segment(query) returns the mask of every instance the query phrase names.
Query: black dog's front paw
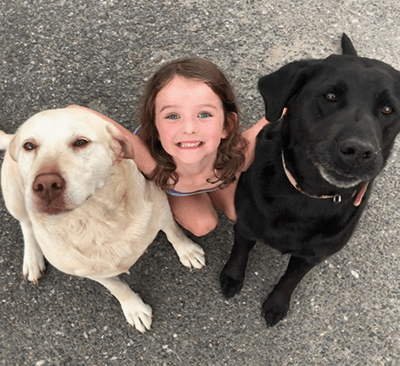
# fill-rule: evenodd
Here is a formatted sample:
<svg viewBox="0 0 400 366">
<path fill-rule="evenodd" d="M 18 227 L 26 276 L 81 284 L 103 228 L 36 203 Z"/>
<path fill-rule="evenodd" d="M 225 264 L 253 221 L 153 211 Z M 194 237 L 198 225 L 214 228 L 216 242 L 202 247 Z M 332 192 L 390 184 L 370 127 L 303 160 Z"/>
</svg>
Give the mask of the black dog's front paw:
<svg viewBox="0 0 400 366">
<path fill-rule="evenodd" d="M 264 303 L 262 309 L 262 314 L 268 326 L 273 326 L 275 325 L 286 316 L 289 309 L 289 302 L 277 300 L 271 295 Z"/>
<path fill-rule="evenodd" d="M 236 295 L 241 289 L 243 285 L 244 279 L 244 277 L 243 277 L 239 279 L 235 279 L 226 273 L 227 272 L 225 269 L 221 272 L 220 277 L 220 283 L 223 295 L 227 298 L 230 298 Z"/>
</svg>

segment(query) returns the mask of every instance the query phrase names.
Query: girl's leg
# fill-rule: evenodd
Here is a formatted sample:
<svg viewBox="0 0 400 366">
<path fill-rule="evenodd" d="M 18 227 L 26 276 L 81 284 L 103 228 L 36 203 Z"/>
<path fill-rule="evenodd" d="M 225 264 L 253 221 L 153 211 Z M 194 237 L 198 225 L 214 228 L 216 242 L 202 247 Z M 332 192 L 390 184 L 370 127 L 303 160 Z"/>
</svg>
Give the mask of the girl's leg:
<svg viewBox="0 0 400 366">
<path fill-rule="evenodd" d="M 223 189 L 219 189 L 213 192 L 210 192 L 209 195 L 215 207 L 221 211 L 232 221 L 236 222 L 237 218 L 236 213 L 234 202 L 234 198 L 238 181 L 240 174 L 238 174 L 236 180 L 225 188 Z"/>
<path fill-rule="evenodd" d="M 204 193 L 190 196 L 182 197 L 168 195 L 169 203 L 175 220 L 183 227 L 192 233 L 197 236 L 202 236 L 207 234 L 214 230 L 218 223 L 218 216 L 214 208 L 209 194 Z"/>
</svg>

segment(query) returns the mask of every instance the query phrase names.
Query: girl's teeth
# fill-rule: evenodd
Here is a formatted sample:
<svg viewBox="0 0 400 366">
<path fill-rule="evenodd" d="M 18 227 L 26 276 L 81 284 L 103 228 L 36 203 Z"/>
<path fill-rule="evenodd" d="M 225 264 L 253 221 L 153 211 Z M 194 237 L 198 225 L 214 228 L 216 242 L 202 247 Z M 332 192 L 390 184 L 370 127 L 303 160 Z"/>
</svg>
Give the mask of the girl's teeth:
<svg viewBox="0 0 400 366">
<path fill-rule="evenodd" d="M 194 143 L 179 143 L 179 146 L 185 148 L 197 147 L 201 145 L 201 142 L 196 142 Z"/>
</svg>

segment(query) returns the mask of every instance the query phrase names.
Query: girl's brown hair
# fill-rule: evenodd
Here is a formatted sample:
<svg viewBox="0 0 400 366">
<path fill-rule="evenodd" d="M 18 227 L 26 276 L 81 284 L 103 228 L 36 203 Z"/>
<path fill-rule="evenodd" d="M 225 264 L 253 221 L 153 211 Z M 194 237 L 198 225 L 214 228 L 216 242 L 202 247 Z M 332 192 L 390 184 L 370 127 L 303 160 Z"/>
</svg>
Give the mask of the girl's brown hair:
<svg viewBox="0 0 400 366">
<path fill-rule="evenodd" d="M 148 178 L 155 181 L 158 186 L 165 190 L 173 188 L 179 179 L 173 159 L 163 148 L 158 136 L 155 120 L 155 102 L 158 92 L 175 76 L 202 81 L 206 83 L 222 101 L 225 116 L 224 127 L 227 132 L 227 137 L 221 140 L 214 165 L 217 181 L 222 181 L 221 185 L 225 186 L 233 182 L 236 174 L 245 161 L 244 151 L 247 146 L 247 142 L 241 135 L 238 118 L 239 112 L 234 92 L 228 80 L 221 70 L 210 61 L 196 57 L 187 59 L 179 59 L 171 62 L 162 67 L 148 82 L 142 102 L 140 114 L 141 129 L 139 134 L 150 149 L 151 154 L 157 163 L 157 167 Z M 234 117 L 229 113 L 236 113 Z"/>
</svg>

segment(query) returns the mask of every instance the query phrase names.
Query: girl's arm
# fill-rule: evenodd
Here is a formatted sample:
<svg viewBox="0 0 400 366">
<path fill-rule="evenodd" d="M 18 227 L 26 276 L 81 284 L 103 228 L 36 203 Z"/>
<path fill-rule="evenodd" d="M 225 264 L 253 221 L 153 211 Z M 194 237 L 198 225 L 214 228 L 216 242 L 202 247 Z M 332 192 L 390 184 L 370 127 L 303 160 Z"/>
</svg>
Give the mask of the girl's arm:
<svg viewBox="0 0 400 366">
<path fill-rule="evenodd" d="M 138 168 L 145 176 L 149 176 L 153 172 L 156 167 L 156 163 L 150 153 L 148 148 L 140 137 L 139 135 L 135 135 L 130 132 L 116 122 L 112 121 L 113 124 L 119 129 L 129 142 L 132 148 L 133 152 L 133 156 L 129 157 L 134 160 Z"/>
<path fill-rule="evenodd" d="M 146 175 L 150 175 L 156 167 L 156 163 L 150 154 L 149 150 L 145 144 L 139 136 L 133 134 L 118 123 L 96 111 L 92 110 L 88 108 L 76 105 L 72 105 L 67 108 L 79 108 L 84 109 L 93 113 L 116 126 L 120 133 L 124 136 L 127 141 L 131 146 L 131 156 L 127 157 L 134 160 L 138 168 L 142 173 Z"/>
<path fill-rule="evenodd" d="M 248 144 L 248 146 L 245 153 L 245 162 L 242 168 L 242 171 L 246 171 L 250 166 L 252 163 L 254 159 L 255 152 L 256 138 L 258 134 L 265 125 L 269 123 L 269 121 L 267 121 L 265 117 L 262 117 L 258 122 L 248 129 L 242 132 L 243 137 L 247 140 Z"/>
<path fill-rule="evenodd" d="M 247 150 L 245 154 L 246 158 L 245 163 L 241 171 L 246 171 L 252 163 L 254 159 L 255 152 L 256 138 L 258 134 L 264 126 L 270 123 L 264 116 L 257 123 L 247 130 L 242 133 L 243 137 L 247 140 L 249 144 Z M 286 114 L 288 108 L 284 107 L 281 118 Z"/>
</svg>

